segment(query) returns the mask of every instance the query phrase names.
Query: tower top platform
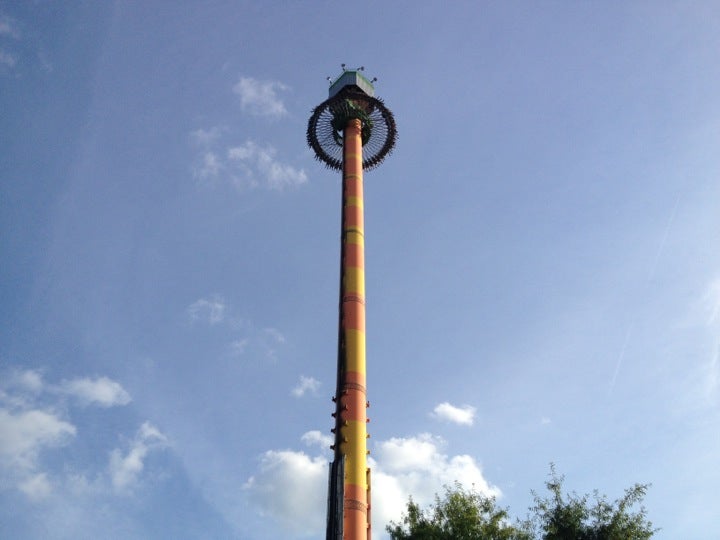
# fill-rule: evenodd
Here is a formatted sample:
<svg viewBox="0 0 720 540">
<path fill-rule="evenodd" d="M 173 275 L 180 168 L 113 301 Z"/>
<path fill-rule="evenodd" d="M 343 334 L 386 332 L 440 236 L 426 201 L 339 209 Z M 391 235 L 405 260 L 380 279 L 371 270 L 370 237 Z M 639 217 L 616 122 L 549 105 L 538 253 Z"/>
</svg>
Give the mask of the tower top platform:
<svg viewBox="0 0 720 540">
<path fill-rule="evenodd" d="M 342 74 L 332 83 L 329 89 L 329 98 L 332 98 L 346 88 L 357 91 L 358 90 L 370 97 L 374 97 L 374 88 L 371 81 L 366 78 L 361 72 L 362 68 L 355 70 L 344 70 Z"/>
</svg>

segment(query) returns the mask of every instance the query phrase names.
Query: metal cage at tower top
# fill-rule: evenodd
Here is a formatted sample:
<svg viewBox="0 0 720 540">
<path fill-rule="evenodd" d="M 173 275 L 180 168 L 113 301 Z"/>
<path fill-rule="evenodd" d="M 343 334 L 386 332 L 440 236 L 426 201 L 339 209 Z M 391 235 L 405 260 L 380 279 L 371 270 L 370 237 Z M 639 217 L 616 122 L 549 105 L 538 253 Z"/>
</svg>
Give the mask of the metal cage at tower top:
<svg viewBox="0 0 720 540">
<path fill-rule="evenodd" d="M 397 137 L 397 132 L 393 114 L 384 104 L 382 100 L 368 94 L 360 88 L 352 85 L 343 88 L 314 109 L 308 122 L 307 141 L 315 153 L 315 157 L 331 169 L 342 170 L 343 142 L 344 130 L 351 118 L 361 120 L 362 129 L 363 159 L 362 163 L 364 171 L 377 167 L 394 148 Z"/>
</svg>

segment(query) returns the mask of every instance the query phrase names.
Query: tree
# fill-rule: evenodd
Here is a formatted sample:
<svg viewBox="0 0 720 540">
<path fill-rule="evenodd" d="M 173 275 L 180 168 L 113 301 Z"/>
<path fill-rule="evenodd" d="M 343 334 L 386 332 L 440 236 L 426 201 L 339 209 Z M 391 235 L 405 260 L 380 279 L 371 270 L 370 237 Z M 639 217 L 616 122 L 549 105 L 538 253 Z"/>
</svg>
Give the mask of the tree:
<svg viewBox="0 0 720 540">
<path fill-rule="evenodd" d="M 647 513 L 641 503 L 650 485 L 644 484 L 635 484 L 626 490 L 623 496 L 613 502 L 609 502 L 605 496 L 594 491 L 591 504 L 589 495 L 579 496 L 575 493 L 563 495 L 562 490 L 564 477 L 556 472 L 555 467 L 551 464 L 550 478 L 545 484 L 551 495 L 544 498 L 533 492 L 535 505 L 530 509 L 533 515 L 526 523 L 527 528 L 534 530 L 537 537 L 543 540 L 648 540 L 657 531 L 647 519 Z M 641 508 L 637 511 L 631 510 L 637 503 Z"/>
<path fill-rule="evenodd" d="M 472 490 L 466 490 L 458 482 L 452 488 L 446 486 L 443 499 L 436 495 L 434 504 L 425 512 L 410 498 L 407 507 L 407 513 L 403 514 L 401 525 L 393 522 L 385 528 L 393 540 L 533 540 L 528 532 L 508 524 L 508 513 L 506 509 L 498 508 L 494 497 L 487 497 Z"/>
<path fill-rule="evenodd" d="M 531 515 L 524 521 L 510 525 L 508 510 L 497 507 L 495 498 L 482 495 L 472 490 L 467 490 L 457 483 L 452 487 L 446 487 L 443 499 L 436 495 L 435 502 L 425 511 L 410 498 L 400 523 L 391 522 L 386 528 L 392 540 L 646 540 L 651 538 L 656 531 L 647 519 L 646 510 L 641 504 L 649 486 L 645 484 L 636 484 L 626 490 L 622 497 L 612 502 L 594 491 L 591 502 L 589 495 L 579 496 L 575 493 L 564 495 L 562 491 L 564 479 L 551 463 L 550 479 L 544 484 L 550 493 L 545 499 L 533 492 L 534 504 L 530 509 Z M 633 511 L 634 505 L 641 505 L 639 510 Z"/>
</svg>

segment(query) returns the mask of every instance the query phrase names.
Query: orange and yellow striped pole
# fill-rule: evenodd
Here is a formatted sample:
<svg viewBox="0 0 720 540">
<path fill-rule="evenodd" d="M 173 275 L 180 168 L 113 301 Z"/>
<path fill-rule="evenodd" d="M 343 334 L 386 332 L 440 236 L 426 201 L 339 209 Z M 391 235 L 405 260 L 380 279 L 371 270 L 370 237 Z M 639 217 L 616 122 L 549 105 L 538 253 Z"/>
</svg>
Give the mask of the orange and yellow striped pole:
<svg viewBox="0 0 720 540">
<path fill-rule="evenodd" d="M 344 131 L 343 144 L 343 214 L 342 233 L 343 243 L 341 269 L 342 276 L 341 295 L 341 335 L 344 361 L 341 367 L 339 404 L 340 452 L 345 459 L 344 474 L 343 531 L 345 540 L 370 540 L 369 499 L 369 470 L 367 466 L 367 416 L 365 324 L 364 226 L 363 207 L 363 166 L 361 133 L 362 125 L 360 119 L 350 119 Z"/>
<path fill-rule="evenodd" d="M 365 296 L 363 171 L 378 166 L 394 147 L 397 135 L 394 117 L 379 98 L 374 97 L 373 83 L 362 75 L 363 67 L 348 71 L 343 63 L 343 73 L 330 86 L 328 99 L 315 108 L 308 122 L 307 141 L 318 159 L 334 170 L 342 170 L 341 269 L 339 309 L 337 376 L 334 419 L 334 457 L 329 468 L 326 534 L 326 540 L 371 540 L 371 472 L 367 465 L 367 413 L 365 326 Z"/>
</svg>

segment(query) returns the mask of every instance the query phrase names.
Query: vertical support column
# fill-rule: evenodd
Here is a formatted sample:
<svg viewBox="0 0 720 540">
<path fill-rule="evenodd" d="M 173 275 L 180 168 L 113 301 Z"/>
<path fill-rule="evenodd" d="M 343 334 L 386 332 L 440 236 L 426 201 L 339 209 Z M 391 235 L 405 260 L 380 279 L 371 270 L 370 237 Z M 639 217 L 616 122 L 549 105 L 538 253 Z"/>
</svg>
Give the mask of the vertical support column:
<svg viewBox="0 0 720 540">
<path fill-rule="evenodd" d="M 345 354 L 339 401 L 340 423 L 340 451 L 345 457 L 343 516 L 344 539 L 349 540 L 367 540 L 369 535 L 368 504 L 367 435 L 367 417 L 365 327 L 364 229 L 363 204 L 363 185 L 361 121 L 357 119 L 350 119 L 344 131 L 343 164 L 343 239 L 341 325 Z"/>
</svg>

